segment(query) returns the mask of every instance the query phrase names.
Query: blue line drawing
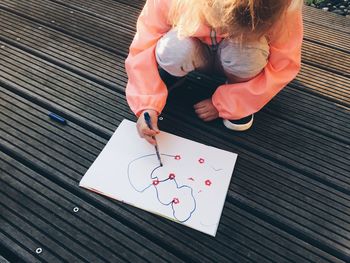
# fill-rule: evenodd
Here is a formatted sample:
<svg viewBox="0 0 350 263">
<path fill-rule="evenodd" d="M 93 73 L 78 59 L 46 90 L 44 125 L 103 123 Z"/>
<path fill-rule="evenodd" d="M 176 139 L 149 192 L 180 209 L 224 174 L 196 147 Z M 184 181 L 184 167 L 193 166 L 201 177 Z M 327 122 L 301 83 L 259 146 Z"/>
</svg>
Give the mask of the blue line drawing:
<svg viewBox="0 0 350 263">
<path fill-rule="evenodd" d="M 168 178 L 161 180 L 156 176 L 154 176 L 154 172 L 161 167 L 160 165 L 154 168 L 151 173 L 150 175 L 150 179 L 155 180 L 157 181 L 156 185 L 153 184 L 155 183 L 151 183 L 146 187 L 142 189 L 137 189 L 135 185 L 133 184 L 131 179 L 130 176 L 130 166 L 135 162 L 143 158 L 145 158 L 151 156 L 156 156 L 156 154 L 149 154 L 137 158 L 131 161 L 128 165 L 127 171 L 129 183 L 136 192 L 142 193 L 153 186 L 156 191 L 156 196 L 158 200 L 162 205 L 167 206 L 171 206 L 172 212 L 174 219 L 178 221 L 179 222 L 183 223 L 189 220 L 195 211 L 197 207 L 196 200 L 193 193 L 194 193 L 193 188 L 188 185 L 183 185 L 179 186 L 178 183 L 175 178 L 172 179 Z M 162 202 L 159 196 L 158 188 L 156 186 L 157 185 L 164 182 L 169 181 L 169 180 L 174 182 L 176 186 L 176 189 L 188 188 L 190 189 L 191 197 L 193 198 L 194 206 L 194 207 L 186 218 L 182 220 L 176 217 L 176 212 L 174 206 L 174 200 L 173 200 L 168 203 L 166 203 Z M 161 155 L 175 158 L 175 155 L 161 154 Z"/>
</svg>

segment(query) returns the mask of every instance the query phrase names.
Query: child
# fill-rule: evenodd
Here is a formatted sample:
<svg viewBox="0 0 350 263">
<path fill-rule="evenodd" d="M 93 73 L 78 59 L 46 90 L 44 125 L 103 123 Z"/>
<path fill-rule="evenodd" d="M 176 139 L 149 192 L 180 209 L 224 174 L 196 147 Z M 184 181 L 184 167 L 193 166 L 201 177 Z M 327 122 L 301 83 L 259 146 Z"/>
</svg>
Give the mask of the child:
<svg viewBox="0 0 350 263">
<path fill-rule="evenodd" d="M 218 72 L 224 74 L 227 79 L 227 83 L 218 87 L 212 97 L 194 105 L 195 113 L 204 121 L 210 121 L 219 117 L 223 119 L 225 126 L 234 130 L 246 130 L 252 125 L 254 113 L 258 111 L 267 103 L 288 83 L 293 79 L 300 70 L 303 30 L 301 10 L 303 4 L 302 0 L 147 0 L 137 22 L 137 31 L 130 48 L 130 52 L 126 61 L 126 70 L 129 78 L 126 90 L 127 100 L 132 110 L 138 117 L 137 128 L 141 137 L 154 144 L 153 136 L 159 132 L 157 125 L 158 116 L 165 105 L 168 91 L 159 74 L 158 67 L 164 72 L 172 76 L 181 77 L 194 70 L 198 70 L 206 72 Z M 143 115 L 146 111 L 151 115 L 153 130 L 149 128 L 145 122 Z"/>
</svg>

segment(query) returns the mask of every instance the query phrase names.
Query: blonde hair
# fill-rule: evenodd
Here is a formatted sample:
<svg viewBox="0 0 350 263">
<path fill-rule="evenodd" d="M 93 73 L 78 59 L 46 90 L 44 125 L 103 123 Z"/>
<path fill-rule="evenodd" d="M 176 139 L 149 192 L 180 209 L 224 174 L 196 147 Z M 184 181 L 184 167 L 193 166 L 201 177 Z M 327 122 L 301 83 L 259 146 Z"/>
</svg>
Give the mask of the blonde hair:
<svg viewBox="0 0 350 263">
<path fill-rule="evenodd" d="M 200 25 L 204 23 L 217 31 L 222 35 L 242 41 L 256 40 L 269 32 L 273 25 L 277 24 L 278 20 L 283 18 L 288 8 L 297 8 L 301 6 L 303 2 L 302 0 L 172 0 L 168 18 L 170 23 L 177 28 L 179 37 L 187 37 L 193 35 L 198 29 Z"/>
</svg>

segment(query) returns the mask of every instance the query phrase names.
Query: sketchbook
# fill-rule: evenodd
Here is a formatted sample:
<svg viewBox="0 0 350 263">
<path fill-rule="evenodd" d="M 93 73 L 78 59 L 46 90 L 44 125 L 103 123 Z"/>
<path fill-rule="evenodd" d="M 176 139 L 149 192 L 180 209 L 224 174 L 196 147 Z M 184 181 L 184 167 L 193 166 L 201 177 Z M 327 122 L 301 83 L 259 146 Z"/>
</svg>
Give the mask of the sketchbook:
<svg viewBox="0 0 350 263">
<path fill-rule="evenodd" d="M 222 150 L 186 139 L 169 133 L 163 132 L 157 135 L 157 140 L 160 154 L 163 164 L 162 168 L 159 164 L 154 146 L 138 136 L 135 123 L 128 120 L 123 120 L 103 150 L 80 181 L 80 186 L 123 202 L 167 218 L 215 237 L 218 226 L 234 167 L 237 158 L 237 154 Z"/>
</svg>

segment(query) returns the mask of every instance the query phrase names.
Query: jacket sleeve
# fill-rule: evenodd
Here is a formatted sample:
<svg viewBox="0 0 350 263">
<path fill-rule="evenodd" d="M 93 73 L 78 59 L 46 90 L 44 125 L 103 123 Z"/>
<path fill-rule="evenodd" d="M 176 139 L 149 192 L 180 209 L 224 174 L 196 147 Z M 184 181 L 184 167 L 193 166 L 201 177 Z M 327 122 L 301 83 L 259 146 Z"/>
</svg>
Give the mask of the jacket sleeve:
<svg viewBox="0 0 350 263">
<path fill-rule="evenodd" d="M 292 11 L 288 11 L 281 26 L 281 30 L 276 30 L 272 31 L 272 40 L 270 43 L 270 53 L 267 64 L 262 72 L 252 79 L 246 82 L 225 85 L 219 86 L 215 93 L 213 94 L 212 99 L 213 104 L 219 112 L 219 116 L 225 119 L 229 119 L 233 120 L 245 117 L 258 111 L 266 104 L 284 87 L 296 76 L 300 69 L 301 65 L 301 49 L 303 34 L 302 12 L 301 7 Z"/>
<path fill-rule="evenodd" d="M 145 5 L 138 19 L 136 33 L 129 49 L 129 54 L 125 62 L 126 71 L 128 76 L 128 82 L 126 88 L 126 98 L 131 109 L 138 117 L 142 110 L 149 109 L 156 110 L 159 114 L 165 106 L 167 95 L 167 88 L 159 76 L 155 54 L 155 48 L 158 40 L 167 32 L 172 28 L 167 22 L 167 18 L 170 1 L 158 0 L 147 0 Z"/>
</svg>

